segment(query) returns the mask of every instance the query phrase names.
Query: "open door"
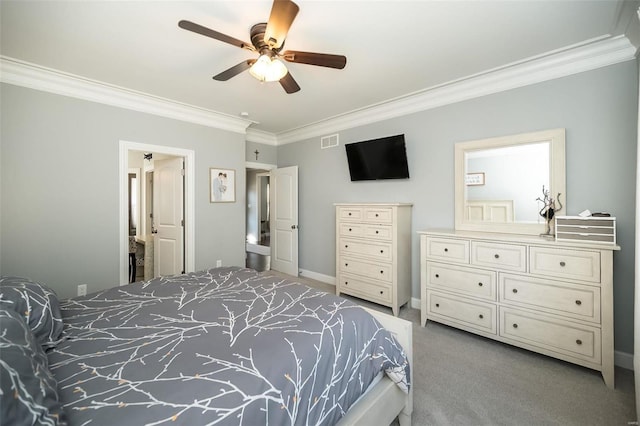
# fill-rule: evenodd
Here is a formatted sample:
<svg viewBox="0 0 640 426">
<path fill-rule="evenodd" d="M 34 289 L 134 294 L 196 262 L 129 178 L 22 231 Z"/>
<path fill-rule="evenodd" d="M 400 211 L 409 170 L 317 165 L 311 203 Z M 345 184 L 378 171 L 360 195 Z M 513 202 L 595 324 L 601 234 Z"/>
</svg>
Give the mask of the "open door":
<svg viewBox="0 0 640 426">
<path fill-rule="evenodd" d="M 184 272 L 184 235 L 183 206 L 184 200 L 183 193 L 184 189 L 183 158 L 179 157 L 154 161 L 153 196 L 153 224 L 154 244 L 154 277 L 180 274 Z"/>
<path fill-rule="evenodd" d="M 297 277 L 298 273 L 298 166 L 291 166 L 271 170 L 270 177 L 271 237 L 271 269 Z"/>
</svg>

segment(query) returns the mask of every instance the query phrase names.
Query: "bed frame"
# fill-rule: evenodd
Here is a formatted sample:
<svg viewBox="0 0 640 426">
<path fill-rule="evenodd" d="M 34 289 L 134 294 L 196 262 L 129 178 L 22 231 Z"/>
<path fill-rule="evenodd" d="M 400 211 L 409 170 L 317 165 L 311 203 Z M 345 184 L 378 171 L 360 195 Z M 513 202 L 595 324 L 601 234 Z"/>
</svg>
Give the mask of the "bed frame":
<svg viewBox="0 0 640 426">
<path fill-rule="evenodd" d="M 392 333 L 403 347 L 411 365 L 410 389 L 407 395 L 393 382 L 386 375 L 357 402 L 337 424 L 338 426 L 357 425 L 368 426 L 372 425 L 389 426 L 397 417 L 401 426 L 411 426 L 413 399 L 413 367 L 412 323 L 394 316 L 370 309 L 364 308 L 372 315 L 388 330 Z"/>
</svg>

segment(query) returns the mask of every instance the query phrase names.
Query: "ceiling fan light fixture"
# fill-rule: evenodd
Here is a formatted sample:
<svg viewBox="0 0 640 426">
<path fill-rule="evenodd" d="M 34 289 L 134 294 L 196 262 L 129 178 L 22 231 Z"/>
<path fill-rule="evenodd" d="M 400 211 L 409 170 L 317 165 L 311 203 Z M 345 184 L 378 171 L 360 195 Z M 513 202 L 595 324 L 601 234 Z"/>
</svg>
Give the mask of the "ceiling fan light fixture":
<svg viewBox="0 0 640 426">
<path fill-rule="evenodd" d="M 250 74 L 261 82 L 271 82 L 278 81 L 284 77 L 288 72 L 286 67 L 279 59 L 271 57 L 267 55 L 260 55 L 260 56 L 253 65 L 249 69 Z"/>
</svg>

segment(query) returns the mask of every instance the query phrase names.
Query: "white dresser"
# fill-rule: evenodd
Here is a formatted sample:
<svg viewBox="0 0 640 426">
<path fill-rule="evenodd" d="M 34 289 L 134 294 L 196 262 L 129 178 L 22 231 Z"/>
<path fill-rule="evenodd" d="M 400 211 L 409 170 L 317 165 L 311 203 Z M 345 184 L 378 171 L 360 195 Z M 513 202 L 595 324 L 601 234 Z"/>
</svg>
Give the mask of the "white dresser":
<svg viewBox="0 0 640 426">
<path fill-rule="evenodd" d="M 550 241 L 536 236 L 443 230 L 420 231 L 421 291 L 421 321 L 424 326 L 428 320 L 439 322 L 487 337 L 600 371 L 608 388 L 614 388 L 613 271 L 613 251 L 620 249 L 614 244 L 585 243 Z"/>
<path fill-rule="evenodd" d="M 391 307 L 394 315 L 398 315 L 400 307 L 409 301 L 411 296 L 411 204 L 395 203 L 362 203 L 352 204 L 340 203 L 335 205 L 336 209 L 336 295 L 347 294 L 386 306 Z"/>
</svg>

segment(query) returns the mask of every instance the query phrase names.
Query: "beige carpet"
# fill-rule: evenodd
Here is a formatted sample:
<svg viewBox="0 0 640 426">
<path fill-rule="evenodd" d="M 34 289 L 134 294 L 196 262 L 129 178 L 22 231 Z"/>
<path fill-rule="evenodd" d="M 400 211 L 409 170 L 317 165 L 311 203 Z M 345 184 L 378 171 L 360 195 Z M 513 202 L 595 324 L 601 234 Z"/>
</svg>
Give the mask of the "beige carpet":
<svg viewBox="0 0 640 426">
<path fill-rule="evenodd" d="M 632 371 L 616 367 L 616 390 L 607 389 L 598 372 L 504 344 L 433 322 L 424 327 L 419 326 L 420 311 L 404 306 L 399 316 L 413 322 L 414 363 L 413 367 L 414 402 L 413 425 L 560 425 L 564 426 L 577 425 L 626 425 L 636 421 L 635 414 L 634 377 Z M 307 285 L 333 293 L 336 287 L 315 280 L 299 277 L 294 279 Z M 352 301 L 390 313 L 390 309 L 349 297 Z M 265 274 L 293 278 L 275 271 L 266 271 Z"/>
</svg>

